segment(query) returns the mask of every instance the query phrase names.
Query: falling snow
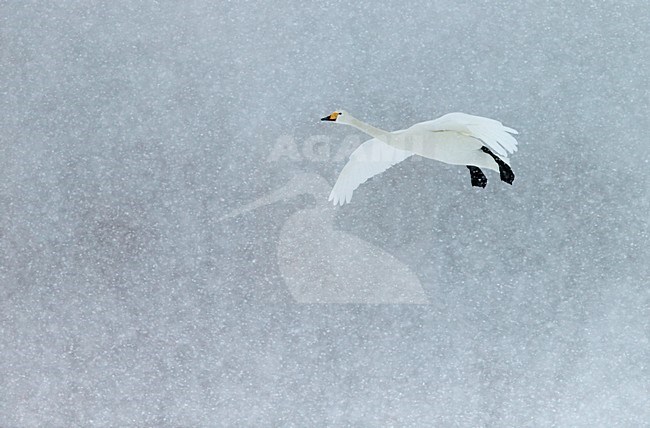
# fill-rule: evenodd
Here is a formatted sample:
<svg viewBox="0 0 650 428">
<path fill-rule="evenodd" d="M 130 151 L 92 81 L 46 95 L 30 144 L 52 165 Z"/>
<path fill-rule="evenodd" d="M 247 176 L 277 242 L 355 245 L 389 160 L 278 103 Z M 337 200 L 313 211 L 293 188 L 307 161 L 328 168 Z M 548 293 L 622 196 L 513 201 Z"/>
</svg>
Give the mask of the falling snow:
<svg viewBox="0 0 650 428">
<path fill-rule="evenodd" d="M 650 420 L 650 288 L 648 144 L 650 14 L 647 1 L 503 1 L 456 0 L 399 2 L 242 2 L 193 0 L 183 2 L 81 1 L 51 2 L 25 0 L 0 3 L 0 426 L 464 426 L 645 426 Z M 456 111 L 494 118 L 519 131 L 519 151 L 510 159 L 517 178 L 511 187 L 489 172 L 486 189 L 471 188 L 467 169 L 412 157 L 357 188 L 351 204 L 334 208 L 326 195 L 352 150 L 366 138 L 353 128 L 327 126 L 318 119 L 341 107 L 374 126 L 394 130 Z"/>
</svg>

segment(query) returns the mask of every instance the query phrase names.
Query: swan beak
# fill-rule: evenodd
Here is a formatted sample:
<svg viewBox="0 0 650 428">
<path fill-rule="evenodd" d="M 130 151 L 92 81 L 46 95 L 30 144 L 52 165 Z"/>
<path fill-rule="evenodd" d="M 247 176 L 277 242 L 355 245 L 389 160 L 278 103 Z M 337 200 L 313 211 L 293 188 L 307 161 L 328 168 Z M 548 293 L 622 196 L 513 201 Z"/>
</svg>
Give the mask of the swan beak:
<svg viewBox="0 0 650 428">
<path fill-rule="evenodd" d="M 335 112 L 330 115 L 322 118 L 321 117 L 321 121 L 336 121 L 337 118 L 339 114 L 338 112 Z"/>
</svg>

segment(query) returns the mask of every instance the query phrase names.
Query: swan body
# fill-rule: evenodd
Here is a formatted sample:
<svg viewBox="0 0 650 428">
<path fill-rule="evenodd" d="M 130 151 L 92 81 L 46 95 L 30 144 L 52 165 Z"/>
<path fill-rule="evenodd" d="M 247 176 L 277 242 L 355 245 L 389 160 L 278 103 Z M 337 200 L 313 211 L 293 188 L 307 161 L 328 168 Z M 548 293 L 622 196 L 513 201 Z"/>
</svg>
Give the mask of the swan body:
<svg viewBox="0 0 650 428">
<path fill-rule="evenodd" d="M 342 205 L 350 201 L 354 190 L 365 181 L 413 155 L 416 155 L 454 165 L 464 165 L 469 169 L 472 185 L 478 187 L 485 187 L 487 180 L 481 168 L 493 170 L 499 172 L 502 181 L 512 184 L 515 175 L 509 165 L 508 155 L 517 151 L 517 140 L 510 134 L 517 134 L 517 130 L 504 126 L 501 122 L 488 118 L 461 113 L 449 113 L 437 119 L 418 123 L 406 129 L 390 132 L 382 130 L 359 120 L 341 109 L 320 120 L 353 126 L 373 137 L 359 146 L 351 155 L 332 190 L 329 199 L 336 205 Z"/>
</svg>

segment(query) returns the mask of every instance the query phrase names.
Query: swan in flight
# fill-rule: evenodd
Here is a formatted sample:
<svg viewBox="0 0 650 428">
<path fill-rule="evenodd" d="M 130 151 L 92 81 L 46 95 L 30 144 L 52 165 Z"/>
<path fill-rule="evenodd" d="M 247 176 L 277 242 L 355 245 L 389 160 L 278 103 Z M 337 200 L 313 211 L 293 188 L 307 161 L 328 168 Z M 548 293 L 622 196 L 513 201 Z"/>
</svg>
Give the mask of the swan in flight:
<svg viewBox="0 0 650 428">
<path fill-rule="evenodd" d="M 510 134 L 517 134 L 516 130 L 512 129 L 493 119 L 457 112 L 447 114 L 437 119 L 418 123 L 406 129 L 391 132 L 385 131 L 356 119 L 344 110 L 338 110 L 320 120 L 352 126 L 373 137 L 359 146 L 352 154 L 340 174 L 328 199 L 340 205 L 350 202 L 354 190 L 365 181 L 413 155 L 417 155 L 455 165 L 464 165 L 469 169 L 472 186 L 484 188 L 487 183 L 487 178 L 481 168 L 498 171 L 502 181 L 512 185 L 515 176 L 509 165 L 508 155 L 517 151 L 517 140 Z"/>
</svg>

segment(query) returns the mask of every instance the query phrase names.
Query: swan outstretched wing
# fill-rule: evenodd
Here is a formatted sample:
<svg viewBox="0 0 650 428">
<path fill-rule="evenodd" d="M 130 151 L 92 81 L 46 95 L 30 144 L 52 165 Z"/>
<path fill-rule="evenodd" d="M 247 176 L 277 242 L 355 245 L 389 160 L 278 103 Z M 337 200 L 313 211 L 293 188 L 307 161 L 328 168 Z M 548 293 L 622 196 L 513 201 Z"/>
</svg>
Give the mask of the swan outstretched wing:
<svg viewBox="0 0 650 428">
<path fill-rule="evenodd" d="M 373 138 L 360 145 L 351 155 L 348 162 L 344 167 L 339 176 L 330 194 L 329 199 L 334 205 L 338 204 L 341 205 L 350 202 L 353 192 L 360 185 L 372 177 L 383 172 L 392 166 L 404 160 L 413 155 L 413 152 L 397 149 L 375 138 Z"/>
<path fill-rule="evenodd" d="M 516 130 L 505 126 L 499 121 L 479 116 L 470 115 L 464 113 L 457 112 L 444 115 L 437 119 L 416 124 L 411 129 L 416 128 L 431 131 L 454 131 L 468 135 L 478 139 L 482 141 L 497 154 L 502 157 L 508 157 L 508 155 L 517 151 L 517 140 L 510 134 L 519 134 Z"/>
</svg>

